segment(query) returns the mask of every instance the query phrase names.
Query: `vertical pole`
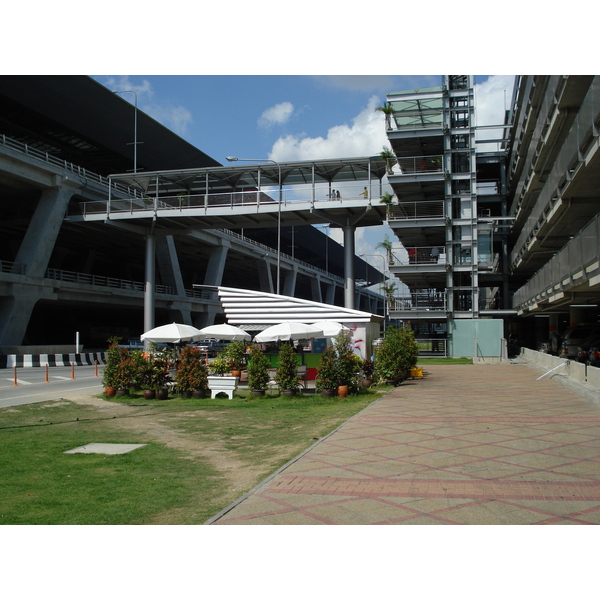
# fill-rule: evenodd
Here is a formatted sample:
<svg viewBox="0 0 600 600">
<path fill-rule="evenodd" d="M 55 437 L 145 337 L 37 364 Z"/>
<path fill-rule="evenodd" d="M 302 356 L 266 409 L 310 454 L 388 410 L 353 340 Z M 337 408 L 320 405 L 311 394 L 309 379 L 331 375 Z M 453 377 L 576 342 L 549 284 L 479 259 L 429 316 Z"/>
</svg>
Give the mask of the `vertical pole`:
<svg viewBox="0 0 600 600">
<path fill-rule="evenodd" d="M 354 237 L 355 227 L 353 226 L 347 225 L 343 227 L 344 243 L 344 275 L 345 279 L 344 302 L 345 308 L 354 309 L 355 305 L 355 286 L 354 265 L 355 243 Z"/>
<path fill-rule="evenodd" d="M 149 233 L 145 238 L 146 242 L 145 257 L 145 282 L 144 305 L 144 331 L 146 332 L 154 328 L 155 296 L 155 236 Z M 144 341 L 145 350 L 148 350 L 150 342 Z"/>
<path fill-rule="evenodd" d="M 45 369 L 45 382 L 49 382 L 49 368 L 48 364 L 46 364 Z"/>
<path fill-rule="evenodd" d="M 18 386 L 17 379 L 17 368 L 15 365 L 14 370 L 14 386 Z"/>
<path fill-rule="evenodd" d="M 75 378 L 75 364 L 73 361 L 71 364 L 72 370 L 71 379 L 74 380 Z"/>
<path fill-rule="evenodd" d="M 281 166 L 277 163 L 279 175 L 279 194 L 278 217 L 278 223 L 277 246 L 277 278 L 276 283 L 278 296 L 281 292 L 280 283 L 280 270 L 281 248 L 281 215 L 282 193 L 282 189 Z"/>
</svg>

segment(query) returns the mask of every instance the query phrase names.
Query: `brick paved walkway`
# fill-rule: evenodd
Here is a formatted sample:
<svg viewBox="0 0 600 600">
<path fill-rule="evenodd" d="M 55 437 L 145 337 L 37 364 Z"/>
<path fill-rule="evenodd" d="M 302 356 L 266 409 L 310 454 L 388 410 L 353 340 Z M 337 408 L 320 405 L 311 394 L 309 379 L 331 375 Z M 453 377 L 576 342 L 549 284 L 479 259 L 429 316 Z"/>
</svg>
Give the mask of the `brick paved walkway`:
<svg viewBox="0 0 600 600">
<path fill-rule="evenodd" d="M 522 364 L 429 366 L 425 379 L 406 382 L 356 416 L 213 522 L 220 524 L 600 524 L 600 406 L 548 377 L 537 382 L 540 372 Z"/>
</svg>

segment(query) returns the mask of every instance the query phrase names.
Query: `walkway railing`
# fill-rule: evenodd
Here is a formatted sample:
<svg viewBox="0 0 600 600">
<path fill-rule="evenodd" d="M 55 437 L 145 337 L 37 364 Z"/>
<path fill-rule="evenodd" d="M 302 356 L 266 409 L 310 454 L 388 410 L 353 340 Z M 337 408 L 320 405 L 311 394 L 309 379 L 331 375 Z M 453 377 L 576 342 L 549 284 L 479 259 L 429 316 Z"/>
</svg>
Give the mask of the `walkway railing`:
<svg viewBox="0 0 600 600">
<path fill-rule="evenodd" d="M 62 169 L 86 179 L 93 181 L 108 189 L 111 183 L 109 178 L 93 172 L 75 164 L 36 149 L 26 144 L 13 139 L 1 133 L 0 138 L 0 145 L 9 149 L 23 154 L 52 166 Z M 117 190 L 125 195 L 134 197 L 139 196 L 139 191 L 124 185 L 112 182 L 112 189 Z"/>
<path fill-rule="evenodd" d="M 446 264 L 446 259 L 445 248 L 442 246 L 430 246 L 426 247 L 410 247 L 406 248 L 407 254 L 407 259 L 400 258 L 394 253 L 392 253 L 392 257 L 391 266 L 400 266 L 442 264 Z"/>
<path fill-rule="evenodd" d="M 436 356 L 447 357 L 447 340 L 444 338 L 419 338 L 415 340 L 419 349 L 419 356 Z"/>
<path fill-rule="evenodd" d="M 433 201 L 411 202 L 401 202 L 396 205 L 390 205 L 388 209 L 388 221 L 416 220 L 429 219 L 443 219 L 445 215 L 444 212 L 444 200 L 435 200 Z"/>
<path fill-rule="evenodd" d="M 430 290 L 411 292 L 410 294 L 394 297 L 390 305 L 390 312 L 429 311 L 435 311 L 446 312 L 446 293 L 442 291 Z"/>
<path fill-rule="evenodd" d="M 434 156 L 419 156 L 399 158 L 397 162 L 400 168 L 401 174 L 408 175 L 441 172 L 443 164 L 443 155 L 436 155 Z"/>
</svg>

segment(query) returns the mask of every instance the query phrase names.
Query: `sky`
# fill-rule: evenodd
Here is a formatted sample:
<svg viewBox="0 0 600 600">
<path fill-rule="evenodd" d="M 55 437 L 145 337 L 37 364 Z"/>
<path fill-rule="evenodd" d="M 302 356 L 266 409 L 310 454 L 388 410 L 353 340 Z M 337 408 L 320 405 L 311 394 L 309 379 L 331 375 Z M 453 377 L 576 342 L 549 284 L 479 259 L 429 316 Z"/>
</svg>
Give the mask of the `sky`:
<svg viewBox="0 0 600 600">
<path fill-rule="evenodd" d="M 385 103 L 387 93 L 442 85 L 442 75 L 341 75 L 337 76 L 315 75 L 93 75 L 94 79 L 112 90 L 134 90 L 137 95 L 138 108 L 222 164 L 228 164 L 225 157 L 287 161 L 376 155 L 389 144 L 385 134 L 384 115 L 374 109 Z M 505 110 L 510 106 L 514 76 L 475 76 L 476 124 L 481 125 L 502 124 Z M 366 254 L 365 259 L 379 269 L 386 263 L 373 254 L 383 256 L 383 250 L 376 245 L 387 235 L 401 254 L 401 245 L 388 227 L 384 225 L 379 227 L 357 228 L 355 236 L 357 254 Z M 337 242 L 342 242 L 342 232 L 338 229 L 324 229 Z M 488 130 L 483 134 L 489 139 L 498 137 L 498 130 Z M 124 99 L 134 103 L 135 94 L 121 94 Z"/>
</svg>

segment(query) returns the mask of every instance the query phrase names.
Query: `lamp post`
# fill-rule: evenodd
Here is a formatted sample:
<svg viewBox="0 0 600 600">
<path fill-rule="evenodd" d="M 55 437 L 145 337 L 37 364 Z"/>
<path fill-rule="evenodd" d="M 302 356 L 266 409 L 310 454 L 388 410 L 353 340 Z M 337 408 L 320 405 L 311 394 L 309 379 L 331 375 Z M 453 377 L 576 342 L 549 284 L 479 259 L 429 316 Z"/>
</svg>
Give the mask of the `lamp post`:
<svg viewBox="0 0 600 600">
<path fill-rule="evenodd" d="M 384 267 L 382 272 L 385 280 L 386 260 L 384 256 L 380 254 L 360 254 L 359 257 L 374 257 L 381 258 L 383 262 Z M 388 312 L 387 309 L 387 299 L 384 293 L 384 322 L 383 327 L 385 333 L 386 330 L 386 324 Z"/>
<path fill-rule="evenodd" d="M 245 159 L 227 155 L 226 160 L 230 162 L 242 161 L 247 162 L 270 162 L 277 165 L 279 175 L 278 179 L 279 189 L 278 216 L 277 237 L 277 269 L 276 282 L 277 294 L 280 295 L 280 269 L 281 247 L 281 215 L 282 193 L 282 183 L 281 166 L 278 162 L 271 159 Z"/>
<path fill-rule="evenodd" d="M 138 104 L 137 99 L 137 92 L 133 90 L 111 90 L 116 94 L 129 93 L 133 93 L 135 98 L 134 109 L 134 140 L 133 144 L 134 148 L 134 165 L 133 172 L 137 174 L 137 147 L 138 143 L 137 138 L 137 108 Z"/>
</svg>

